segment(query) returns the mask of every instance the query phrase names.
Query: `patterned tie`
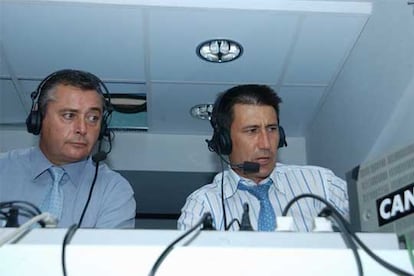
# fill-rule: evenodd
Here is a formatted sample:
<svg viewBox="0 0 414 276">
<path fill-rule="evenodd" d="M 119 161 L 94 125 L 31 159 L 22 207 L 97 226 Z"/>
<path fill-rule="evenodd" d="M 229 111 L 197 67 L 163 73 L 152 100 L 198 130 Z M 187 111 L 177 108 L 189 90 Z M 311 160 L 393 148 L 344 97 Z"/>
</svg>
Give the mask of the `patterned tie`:
<svg viewBox="0 0 414 276">
<path fill-rule="evenodd" d="M 247 191 L 256 197 L 260 202 L 260 208 L 258 222 L 258 231 L 274 231 L 276 227 L 276 220 L 275 213 L 269 199 L 268 191 L 272 183 L 272 179 L 263 184 L 251 186 L 243 183 L 243 180 L 240 180 L 238 184 L 238 189 Z"/>
<path fill-rule="evenodd" d="M 64 197 L 61 185 L 60 186 L 63 175 L 66 173 L 62 168 L 53 166 L 48 169 L 52 177 L 53 181 L 52 185 L 41 206 L 41 210 L 44 212 L 48 212 L 59 220 L 60 220 L 63 207 L 63 203 Z"/>
</svg>

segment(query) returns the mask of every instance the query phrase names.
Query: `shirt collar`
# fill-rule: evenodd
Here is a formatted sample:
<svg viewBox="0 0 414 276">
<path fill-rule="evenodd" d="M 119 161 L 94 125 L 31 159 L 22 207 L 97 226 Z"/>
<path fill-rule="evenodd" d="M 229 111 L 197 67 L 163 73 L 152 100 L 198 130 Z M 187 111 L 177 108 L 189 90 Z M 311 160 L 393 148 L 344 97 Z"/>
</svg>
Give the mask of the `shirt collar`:
<svg viewBox="0 0 414 276">
<path fill-rule="evenodd" d="M 244 179 L 247 185 L 255 185 L 255 183 L 248 179 L 244 178 L 239 175 L 229 166 L 227 170 L 224 173 L 224 183 L 228 183 L 224 187 L 224 198 L 228 198 L 232 196 L 236 193 L 238 184 L 241 179 Z M 282 193 L 286 193 L 284 187 L 281 185 L 280 180 L 283 177 L 283 173 L 279 172 L 276 165 L 275 169 L 271 172 L 270 176 L 259 183 L 266 183 L 270 178 L 273 182 L 273 185 L 276 190 Z M 221 174 L 219 174 L 217 180 L 221 184 Z"/>
<path fill-rule="evenodd" d="M 82 176 L 85 169 L 89 161 L 90 163 L 91 161 L 89 157 L 88 159 L 82 160 L 77 162 L 71 163 L 66 164 L 62 166 L 69 177 L 72 183 L 76 186 L 79 184 L 81 179 L 79 178 Z"/>
<path fill-rule="evenodd" d="M 32 178 L 33 180 L 45 172 L 48 168 L 52 166 L 51 162 L 46 158 L 42 152 L 39 147 L 33 147 L 31 150 L 30 157 L 30 161 L 32 165 Z"/>
<path fill-rule="evenodd" d="M 36 179 L 38 177 L 50 168 L 53 164 L 48 160 L 39 147 L 33 147 L 31 150 L 31 157 L 30 159 L 33 165 L 32 175 L 32 179 Z M 77 186 L 80 181 L 80 177 L 85 169 L 88 163 L 92 162 L 90 157 L 87 159 L 72 163 L 64 164 L 66 165 L 60 166 L 63 168 L 73 184 Z"/>
</svg>

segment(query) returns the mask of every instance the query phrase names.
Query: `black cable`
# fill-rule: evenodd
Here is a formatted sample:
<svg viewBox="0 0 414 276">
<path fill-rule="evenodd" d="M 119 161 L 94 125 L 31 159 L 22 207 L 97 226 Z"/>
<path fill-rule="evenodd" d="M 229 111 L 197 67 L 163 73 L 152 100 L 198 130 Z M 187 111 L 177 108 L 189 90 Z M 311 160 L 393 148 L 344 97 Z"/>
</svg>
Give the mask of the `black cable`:
<svg viewBox="0 0 414 276">
<path fill-rule="evenodd" d="M 107 156 L 112 150 L 112 142 L 115 138 L 115 133 L 111 130 L 109 130 L 109 135 L 107 140 L 109 145 L 109 149 L 106 152 Z M 110 118 L 112 117 L 112 113 L 110 116 L 107 117 Z M 109 118 L 108 120 L 110 120 Z"/>
<path fill-rule="evenodd" d="M 28 217 L 34 217 L 40 214 L 40 213 L 35 212 L 29 208 L 25 207 L 27 206 L 23 206 L 16 204 L 18 205 L 12 205 L 9 210 L 13 208 L 18 208 L 21 213 L 22 210 L 24 214 L 29 215 Z"/>
<path fill-rule="evenodd" d="M 2 211 L 3 216 L 8 220 L 11 219 L 18 219 L 13 217 L 11 213 L 10 213 L 13 209 L 18 210 L 17 214 L 18 216 L 22 216 L 30 218 L 36 217 L 36 216 L 41 214 L 42 213 L 40 209 L 35 205 L 31 202 L 18 200 L 13 200 L 15 201 L 10 201 L 0 202 L 0 210 L 7 210 L 7 212 Z M 45 227 L 45 224 L 43 220 L 37 222 L 42 226 L 40 227 Z M 16 220 L 17 225 L 14 226 L 18 226 L 18 224 Z"/>
<path fill-rule="evenodd" d="M 31 213 L 26 212 L 23 210 L 19 210 L 19 215 L 27 218 L 31 218 L 35 216 Z"/>
<path fill-rule="evenodd" d="M 359 254 L 358 249 L 350 234 L 347 230 L 345 225 L 344 225 L 342 220 L 333 212 L 331 210 L 329 207 L 325 207 L 321 213 L 318 215 L 323 217 L 327 217 L 331 216 L 335 221 L 338 225 L 340 234 L 348 248 L 352 250 L 357 266 L 358 271 L 358 275 L 363 276 L 363 271 L 362 262 Z"/>
<path fill-rule="evenodd" d="M 293 204 L 298 200 L 302 198 L 308 197 L 316 199 L 322 202 L 331 209 L 331 210 L 338 218 L 343 224 L 346 230 L 361 248 L 373 259 L 378 263 L 390 271 L 399 275 L 414 276 L 414 274 L 409 273 L 387 262 L 381 258 L 368 248 L 351 229 L 349 222 L 343 217 L 335 207 L 323 198 L 319 196 L 312 194 L 303 194 L 294 198 L 287 204 L 282 213 L 283 216 L 286 216 L 287 213 L 292 204 Z"/>
<path fill-rule="evenodd" d="M 238 219 L 236 218 L 234 218 L 225 229 L 226 231 L 229 230 L 232 225 L 236 222 L 238 225 L 240 229 L 240 227 L 241 225 Z"/>
<path fill-rule="evenodd" d="M 78 227 L 80 228 L 82 224 L 86 211 L 90 202 L 93 191 L 97 178 L 99 165 L 100 161 L 104 160 L 111 151 L 112 149 L 112 141 L 114 133 L 110 130 L 109 129 L 108 137 L 107 141 L 108 139 L 109 149 L 106 151 L 101 151 L 103 143 L 103 139 L 105 139 L 105 135 L 99 142 L 97 151 L 99 156 L 95 162 L 95 172 L 94 176 L 89 192 L 87 202 L 86 202 L 81 215 L 80 219 L 78 223 Z M 110 121 L 111 115 L 112 117 L 112 112 L 111 112 L 104 118 L 102 119 L 106 121 L 106 122 Z M 92 161 L 96 158 L 92 157 Z M 99 153 L 103 153 L 100 156 Z"/>
<path fill-rule="evenodd" d="M 166 248 L 157 259 L 152 268 L 149 274 L 149 276 L 154 276 L 159 267 L 166 257 L 171 251 L 177 243 L 183 239 L 195 230 L 198 229 L 198 232 L 202 231 L 201 230 L 200 226 L 204 223 L 204 221 L 210 217 L 211 217 L 211 213 L 205 213 L 198 223 L 196 224 L 191 228 L 175 240 L 168 246 Z"/>
<path fill-rule="evenodd" d="M 414 276 L 414 274 L 409 273 L 387 262 L 377 255 L 365 245 L 355 233 L 351 230 L 351 226 L 350 225 L 342 215 L 335 209 L 334 211 L 338 217 L 343 223 L 344 224 L 346 229 L 360 247 L 373 259 L 378 263 L 387 269 L 399 275 Z"/>
<path fill-rule="evenodd" d="M 11 208 L 10 207 L 9 212 L 8 219 L 6 223 L 5 227 L 19 227 L 19 218 L 18 220 L 19 214 L 19 208 L 15 206 Z"/>
<path fill-rule="evenodd" d="M 224 167 L 225 161 L 221 154 L 222 153 L 218 153 L 219 158 L 221 167 L 222 174 L 221 177 L 221 201 L 223 217 L 224 230 L 227 231 L 229 230 L 233 223 L 234 224 L 236 221 L 240 229 L 240 223 L 238 219 L 236 218 L 234 218 L 228 225 L 227 222 L 227 218 L 225 205 L 224 192 L 224 171 L 225 171 Z"/>
<path fill-rule="evenodd" d="M 2 217 L 3 218 L 7 218 L 8 217 L 8 213 L 0 210 L 0 214 Z"/>
<path fill-rule="evenodd" d="M 42 213 L 40 209 L 35 205 L 32 203 L 27 201 L 15 200 L 13 201 L 0 202 L 0 209 L 5 208 L 9 208 L 13 206 L 14 205 L 19 204 L 28 206 L 34 210 L 37 216 L 38 215 Z"/>
<path fill-rule="evenodd" d="M 342 217 L 340 217 L 340 219 L 346 222 L 346 226 L 347 230 L 351 235 L 359 246 L 373 259 L 378 263 L 387 269 L 399 275 L 412 276 L 414 276 L 414 274 L 412 274 L 401 269 L 387 262 L 377 255 L 365 245 L 356 234 L 352 232 L 351 227 L 347 221 Z"/>
<path fill-rule="evenodd" d="M 65 276 L 67 275 L 66 264 L 66 247 L 70 242 L 78 228 L 78 224 L 74 224 L 70 226 L 66 232 L 66 233 L 63 240 L 62 247 L 61 260 L 62 264 L 62 268 L 63 276 Z"/>
<path fill-rule="evenodd" d="M 0 220 L 7 220 L 9 217 L 9 213 L 7 212 L 0 211 Z M 34 217 L 30 212 L 30 214 L 23 211 L 24 212 L 20 211 L 19 210 L 19 215 L 27 218 L 31 218 Z"/>
<path fill-rule="evenodd" d="M 95 171 L 93 180 L 89 191 L 88 198 L 83 209 L 81 216 L 78 223 L 78 227 L 81 227 L 83 220 L 85 214 L 87 209 L 90 202 L 90 201 L 93 191 L 96 181 L 98 173 L 99 163 L 101 161 L 97 161 L 95 167 Z"/>
<path fill-rule="evenodd" d="M 227 231 L 228 229 L 227 225 L 226 210 L 224 200 L 224 165 L 223 160 L 220 159 L 221 168 L 222 172 L 221 179 L 221 201 L 223 216 L 224 230 Z M 220 153 L 219 156 L 221 156 Z"/>
</svg>

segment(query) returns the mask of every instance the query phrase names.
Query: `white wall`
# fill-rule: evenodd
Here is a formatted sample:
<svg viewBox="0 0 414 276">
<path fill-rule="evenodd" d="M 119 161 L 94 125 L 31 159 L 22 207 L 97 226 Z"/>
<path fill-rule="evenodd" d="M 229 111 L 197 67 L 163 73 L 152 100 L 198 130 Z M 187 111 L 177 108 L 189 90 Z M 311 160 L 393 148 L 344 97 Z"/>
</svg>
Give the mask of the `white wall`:
<svg viewBox="0 0 414 276">
<path fill-rule="evenodd" d="M 166 171 L 201 172 L 214 172 L 219 170 L 218 159 L 216 155 L 208 151 L 205 139 L 210 139 L 211 136 L 191 135 L 152 134 L 144 132 L 116 132 L 116 136 L 113 143 L 113 149 L 108 158 L 107 162 L 113 169 L 120 170 Z M 15 148 L 28 147 L 37 143 L 37 137 L 28 133 L 23 129 L 0 127 L 0 152 L 8 151 Z M 288 137 L 289 147 L 279 150 L 279 160 L 284 163 L 301 164 L 306 164 L 306 159 L 305 140 L 302 138 Z"/>
<path fill-rule="evenodd" d="M 414 70 L 414 22 L 413 9 L 405 1 L 385 0 L 373 0 L 373 13 L 337 80 L 332 92 L 322 106 L 315 118 L 306 137 L 309 163 L 330 167 L 340 176 L 344 176 L 345 172 L 366 159 L 371 151 L 378 153 L 389 148 L 391 144 L 397 145 L 412 138 L 412 132 L 404 129 L 413 127 L 412 114 L 410 104 L 404 104 L 400 98 L 413 101 L 409 94 L 414 92 L 409 89 L 413 80 Z M 390 139 L 398 131 L 398 139 Z M 397 124 L 396 129 L 391 128 L 392 124 Z"/>
<path fill-rule="evenodd" d="M 394 151 L 404 146 L 414 143 L 414 107 L 413 109 L 414 101 L 414 74 L 412 80 L 408 86 L 404 94 L 401 98 L 390 118 L 386 124 L 367 157 L 367 161 L 377 158 L 385 153 Z"/>
</svg>

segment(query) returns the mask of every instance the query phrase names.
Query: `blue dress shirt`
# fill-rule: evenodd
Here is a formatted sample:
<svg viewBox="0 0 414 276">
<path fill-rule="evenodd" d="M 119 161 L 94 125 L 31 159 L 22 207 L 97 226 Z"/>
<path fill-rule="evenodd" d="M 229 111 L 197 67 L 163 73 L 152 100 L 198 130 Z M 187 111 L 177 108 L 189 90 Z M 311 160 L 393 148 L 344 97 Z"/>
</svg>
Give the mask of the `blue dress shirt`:
<svg viewBox="0 0 414 276">
<path fill-rule="evenodd" d="M 16 200 L 28 201 L 39 207 L 50 189 L 51 176 L 47 171 L 52 165 L 37 146 L 25 149 L 18 149 L 4 153 L 0 153 L 0 202 Z M 135 224 L 136 204 L 132 187 L 127 180 L 118 173 L 112 170 L 105 163 L 100 163 L 97 178 L 89 205 L 85 214 L 81 227 L 88 228 L 133 228 Z M 57 227 L 67 227 L 78 222 L 86 203 L 95 172 L 95 163 L 89 158 L 78 162 L 70 163 L 62 166 L 66 172 L 61 183 L 64 196 L 64 200 L 61 220 L 60 220 Z"/>
</svg>

